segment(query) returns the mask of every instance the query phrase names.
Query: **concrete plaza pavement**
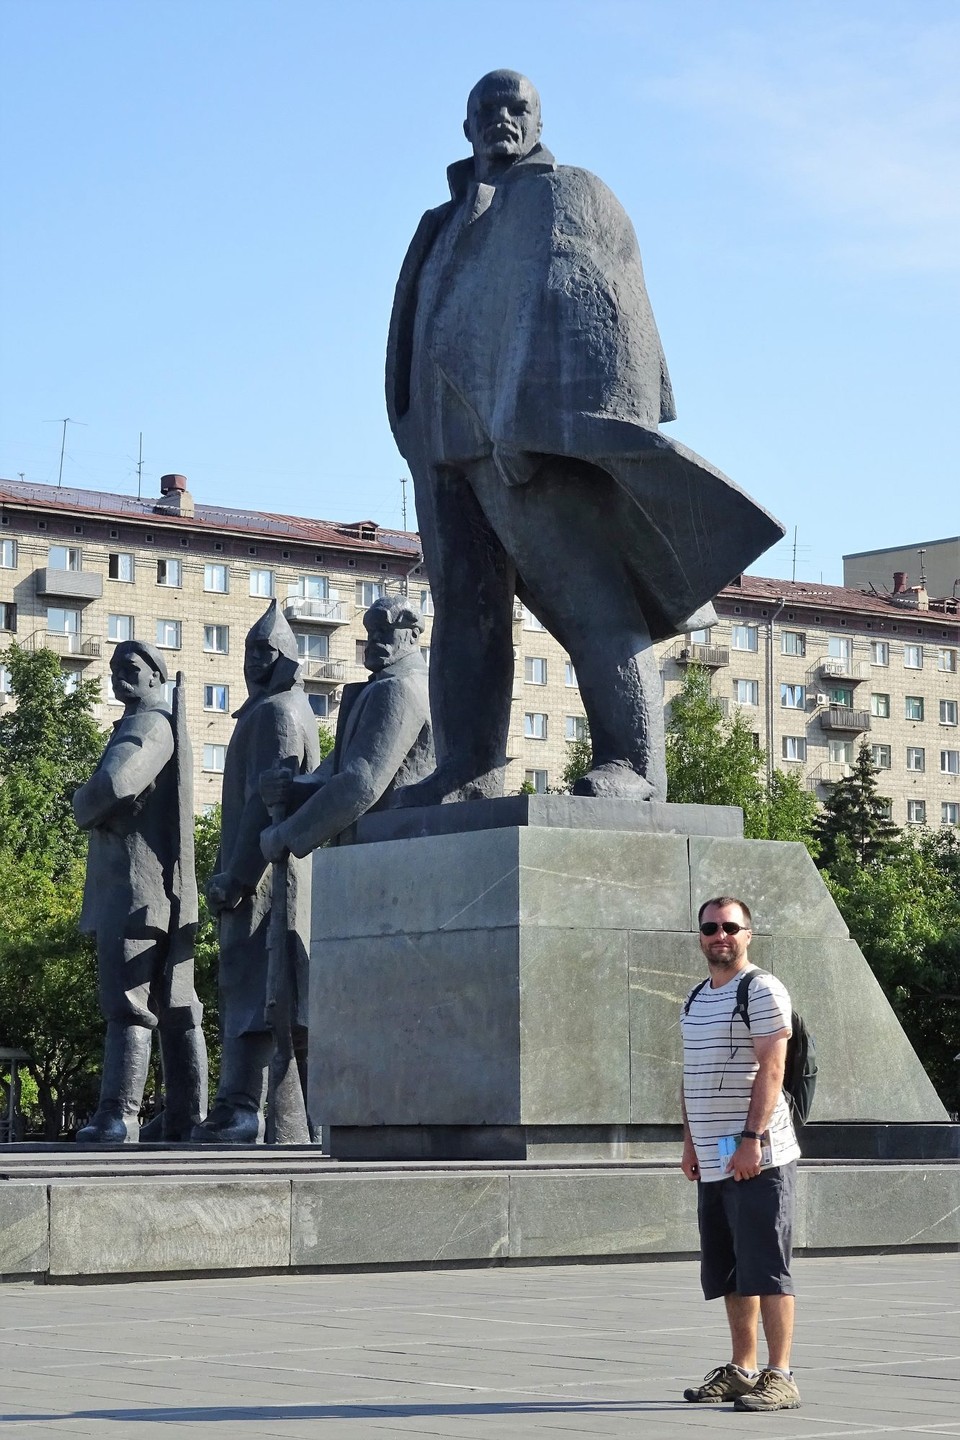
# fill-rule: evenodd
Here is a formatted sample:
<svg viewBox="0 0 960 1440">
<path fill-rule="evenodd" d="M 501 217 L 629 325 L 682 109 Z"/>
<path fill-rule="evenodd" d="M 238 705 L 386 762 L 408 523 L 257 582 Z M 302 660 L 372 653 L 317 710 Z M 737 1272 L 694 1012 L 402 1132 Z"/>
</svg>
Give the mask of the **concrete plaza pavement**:
<svg viewBox="0 0 960 1440">
<path fill-rule="evenodd" d="M 804 1402 L 799 1411 L 757 1416 L 684 1403 L 681 1389 L 729 1357 L 722 1305 L 702 1302 L 694 1261 L 244 1277 L 68 1286 L 8 1284 L 0 1287 L 0 1437 L 133 1436 L 282 1437 L 286 1440 L 384 1440 L 390 1436 L 471 1437 L 578 1436 L 674 1440 L 701 1435 L 809 1440 L 888 1435 L 960 1436 L 960 1261 L 956 1253 L 797 1259 L 798 1323 L 793 1363 Z"/>
</svg>

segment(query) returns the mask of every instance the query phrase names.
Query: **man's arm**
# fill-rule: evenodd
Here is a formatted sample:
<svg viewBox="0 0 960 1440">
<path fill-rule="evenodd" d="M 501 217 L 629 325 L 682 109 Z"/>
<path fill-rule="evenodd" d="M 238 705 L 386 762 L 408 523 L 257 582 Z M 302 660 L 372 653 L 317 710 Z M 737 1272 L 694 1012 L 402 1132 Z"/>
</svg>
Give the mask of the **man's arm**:
<svg viewBox="0 0 960 1440">
<path fill-rule="evenodd" d="M 791 1032 L 786 1028 L 771 1035 L 750 1036 L 759 1067 L 752 1086 L 745 1128 L 761 1135 L 768 1127 L 782 1089 L 788 1040 Z M 760 1173 L 761 1141 L 743 1138 L 727 1166 L 735 1181 L 752 1178 Z"/>
<path fill-rule="evenodd" d="M 73 796 L 73 807 L 76 821 L 80 829 L 91 829 L 133 815 L 136 810 L 135 802 L 156 780 L 163 768 L 173 758 L 174 746 L 172 727 L 166 712 L 158 711 L 151 716 L 137 715 L 136 721 L 110 742 L 95 773 Z"/>
<path fill-rule="evenodd" d="M 685 1103 L 685 1098 L 681 1086 L 681 1103 L 683 1134 L 683 1149 L 681 1161 L 681 1167 L 686 1178 L 691 1181 L 697 1181 L 700 1177 L 699 1165 L 689 1126 Z"/>
</svg>

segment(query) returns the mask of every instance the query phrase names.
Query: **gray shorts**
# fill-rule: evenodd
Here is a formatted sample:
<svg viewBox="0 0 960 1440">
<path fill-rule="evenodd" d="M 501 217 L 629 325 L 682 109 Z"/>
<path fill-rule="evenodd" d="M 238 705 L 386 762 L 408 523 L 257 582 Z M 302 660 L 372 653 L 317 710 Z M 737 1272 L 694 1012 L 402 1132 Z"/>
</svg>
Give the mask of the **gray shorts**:
<svg viewBox="0 0 960 1440">
<path fill-rule="evenodd" d="M 790 1273 L 797 1161 L 763 1170 L 758 1177 L 738 1182 L 731 1178 L 698 1185 L 698 1220 L 701 1244 L 701 1284 L 707 1301 L 732 1293 L 747 1295 L 794 1294 L 794 1287 Z"/>
</svg>

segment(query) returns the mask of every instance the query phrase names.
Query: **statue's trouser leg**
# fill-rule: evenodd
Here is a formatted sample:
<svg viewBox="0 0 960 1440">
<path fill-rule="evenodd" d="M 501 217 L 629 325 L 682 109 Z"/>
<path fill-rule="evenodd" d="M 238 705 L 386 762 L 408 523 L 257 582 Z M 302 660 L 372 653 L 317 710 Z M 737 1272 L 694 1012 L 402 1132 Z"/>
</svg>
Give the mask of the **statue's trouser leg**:
<svg viewBox="0 0 960 1440">
<path fill-rule="evenodd" d="M 485 517 L 473 491 L 461 472 L 443 467 L 415 475 L 418 518 L 435 607 L 435 618 L 431 638 L 431 705 L 439 784 L 449 793 L 465 787 L 485 796 L 502 794 L 514 669 L 512 626 L 512 609 L 516 578 L 515 567 Z"/>
<path fill-rule="evenodd" d="M 152 1030 L 157 1026 L 156 997 L 163 936 L 133 937 L 97 934 L 99 999 L 107 1023 L 100 1100 L 95 1116 L 77 1133 L 80 1143 L 134 1141 L 139 1138 L 138 1117 L 150 1062 Z"/>
<path fill-rule="evenodd" d="M 261 1113 L 266 1096 L 268 1068 L 273 1048 L 272 1035 L 266 1031 L 224 1038 L 222 1053 L 220 1079 L 215 1104 Z"/>
<path fill-rule="evenodd" d="M 159 1031 L 164 1083 L 164 1103 L 162 1135 L 165 1140 L 189 1140 L 193 1126 L 203 1119 L 207 1110 L 207 1050 L 201 1025 L 202 1007 L 195 995 L 194 1002 L 188 1006 L 168 1008 L 160 1014 Z"/>
<path fill-rule="evenodd" d="M 480 461 L 469 467 L 469 480 L 491 524 L 514 557 L 522 587 L 538 617 L 566 649 L 574 665 L 591 732 L 594 767 L 623 767 L 647 779 L 650 799 L 666 798 L 662 688 L 659 667 L 631 575 L 619 552 L 615 519 L 619 498 L 616 482 L 600 469 L 554 462 L 523 486 L 507 487 L 491 461 Z"/>
</svg>

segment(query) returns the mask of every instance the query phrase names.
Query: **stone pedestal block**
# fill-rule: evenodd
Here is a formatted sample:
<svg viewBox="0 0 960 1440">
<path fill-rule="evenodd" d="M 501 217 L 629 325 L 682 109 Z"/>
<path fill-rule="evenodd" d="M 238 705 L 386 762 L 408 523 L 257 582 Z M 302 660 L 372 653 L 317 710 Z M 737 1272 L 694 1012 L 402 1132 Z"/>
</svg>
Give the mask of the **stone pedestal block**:
<svg viewBox="0 0 960 1440">
<path fill-rule="evenodd" d="M 823 1121 L 938 1122 L 947 1118 L 938 1098 L 803 846 L 683 833 L 697 818 L 677 813 L 672 834 L 662 806 L 657 831 L 624 831 L 526 823 L 446 834 L 423 834 L 424 819 L 406 822 L 412 836 L 321 850 L 315 857 L 311 987 L 310 1102 L 313 1119 L 330 1128 L 332 1154 L 354 1158 L 625 1158 L 663 1140 L 664 1127 L 679 1124 L 680 1006 L 705 969 L 694 928 L 700 902 L 718 893 L 741 893 L 755 911 L 753 959 L 782 977 L 817 1038 L 822 1071 L 814 1118 Z"/>
</svg>

